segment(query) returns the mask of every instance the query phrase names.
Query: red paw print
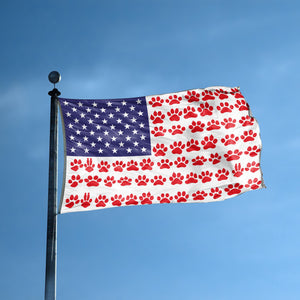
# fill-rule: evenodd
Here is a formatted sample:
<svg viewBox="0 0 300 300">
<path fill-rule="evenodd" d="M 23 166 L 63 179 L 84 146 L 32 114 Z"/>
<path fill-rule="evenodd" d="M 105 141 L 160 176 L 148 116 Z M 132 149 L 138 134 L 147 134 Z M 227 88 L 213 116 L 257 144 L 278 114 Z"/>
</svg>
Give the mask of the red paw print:
<svg viewBox="0 0 300 300">
<path fill-rule="evenodd" d="M 79 204 L 80 200 L 78 199 L 78 195 L 70 195 L 70 197 L 66 199 L 66 203 L 65 205 L 66 207 L 71 208 L 75 205 Z"/>
<path fill-rule="evenodd" d="M 173 197 L 169 195 L 169 193 L 164 194 L 163 192 L 161 195 L 157 197 L 157 200 L 161 203 L 170 203 L 173 199 Z"/>
<path fill-rule="evenodd" d="M 193 183 L 197 183 L 198 181 L 198 175 L 196 173 L 190 172 L 191 173 L 186 175 L 186 179 L 185 183 L 188 184 Z"/>
<path fill-rule="evenodd" d="M 166 178 L 165 178 L 160 175 L 159 176 L 155 176 L 153 177 L 155 178 L 151 179 L 151 183 L 154 185 L 164 185 L 165 181 L 166 183 Z"/>
<path fill-rule="evenodd" d="M 170 144 L 170 149 L 171 149 L 173 154 L 182 154 L 182 150 L 186 147 L 185 146 L 180 140 L 179 142 L 175 141 L 171 146 Z"/>
<path fill-rule="evenodd" d="M 186 119 L 192 118 L 196 118 L 198 116 L 194 107 L 187 106 L 189 107 L 183 109 L 185 110 L 183 111 L 184 115 L 183 117 Z"/>
<path fill-rule="evenodd" d="M 151 160 L 150 158 L 146 159 L 143 159 L 142 162 L 140 162 L 141 169 L 144 170 L 152 170 L 152 168 L 154 164 Z"/>
<path fill-rule="evenodd" d="M 215 94 L 215 96 L 219 97 L 220 100 L 223 100 L 228 98 L 228 92 L 221 89 L 217 89 L 214 94 Z"/>
<path fill-rule="evenodd" d="M 221 123 L 225 128 L 226 129 L 234 128 L 236 125 L 236 119 L 228 118 L 229 119 L 225 118 Z"/>
<path fill-rule="evenodd" d="M 163 144 L 155 144 L 157 145 L 153 147 L 153 151 L 155 154 L 155 156 L 165 156 L 167 151 L 167 147 Z"/>
<path fill-rule="evenodd" d="M 193 200 L 197 201 L 198 200 L 204 200 L 205 198 L 208 194 L 204 191 L 198 191 L 192 194 Z"/>
<path fill-rule="evenodd" d="M 125 199 L 122 195 L 116 195 L 118 194 L 114 195 L 115 196 L 111 197 L 112 205 L 115 206 L 121 206 Z"/>
<path fill-rule="evenodd" d="M 165 129 L 161 126 L 157 127 L 154 127 L 153 131 L 152 129 L 151 132 L 155 137 L 161 136 L 164 136 L 167 130 Z"/>
<path fill-rule="evenodd" d="M 170 95 L 166 101 L 169 105 L 180 104 L 180 103 L 182 99 L 182 97 L 178 97 L 177 95 Z"/>
<path fill-rule="evenodd" d="M 197 156 L 196 158 L 192 159 L 192 164 L 195 165 L 202 165 L 208 160 L 203 156 Z"/>
<path fill-rule="evenodd" d="M 215 177 L 216 177 L 218 181 L 227 180 L 229 175 L 229 171 L 224 168 L 222 169 L 220 169 L 216 172 Z"/>
<path fill-rule="evenodd" d="M 200 175 L 199 174 L 199 178 L 202 182 L 203 183 L 210 182 L 212 179 L 213 173 L 208 171 L 202 171 Z"/>
<path fill-rule="evenodd" d="M 229 150 L 225 155 L 224 153 L 224 157 L 225 157 L 227 161 L 238 160 L 240 157 L 242 153 L 242 151 L 240 151 L 237 149 L 233 151 L 231 150 Z"/>
<path fill-rule="evenodd" d="M 163 118 L 164 120 L 165 116 L 161 111 L 154 111 L 152 115 L 151 114 L 150 118 L 153 124 L 163 123 Z"/>
<path fill-rule="evenodd" d="M 247 111 L 249 110 L 249 106 L 247 102 L 246 104 L 246 101 L 242 99 L 243 100 L 237 100 L 236 104 L 235 102 L 235 107 L 239 109 L 239 111 Z"/>
<path fill-rule="evenodd" d="M 241 191 L 243 187 L 243 185 L 241 185 L 238 183 L 234 184 L 233 186 L 233 184 L 229 184 L 227 188 L 224 189 L 228 196 L 229 195 L 233 195 L 241 193 Z"/>
<path fill-rule="evenodd" d="M 224 145 L 225 146 L 231 145 L 235 145 L 239 139 L 239 137 L 235 137 L 235 135 L 233 134 L 229 135 L 225 135 L 225 137 L 221 139 L 221 141 Z"/>
<path fill-rule="evenodd" d="M 212 197 L 214 198 L 212 199 L 218 199 L 220 196 L 221 198 L 222 192 L 219 188 L 211 188 L 211 192 L 208 194 Z"/>
<path fill-rule="evenodd" d="M 138 165 L 138 163 L 136 161 L 132 160 L 130 161 L 128 161 L 127 164 L 127 171 L 137 171 L 139 170 Z"/>
<path fill-rule="evenodd" d="M 244 131 L 243 135 L 241 135 L 241 139 L 245 142 L 254 141 L 256 136 L 257 136 L 257 133 L 253 132 L 253 130 L 248 130 L 250 131 Z"/>
<path fill-rule="evenodd" d="M 252 126 L 254 123 L 254 118 L 249 116 L 243 116 L 239 121 L 240 124 L 244 127 L 248 126 Z"/>
<path fill-rule="evenodd" d="M 114 177 L 115 176 L 107 176 L 106 180 L 105 178 L 104 181 L 104 185 L 108 187 L 112 187 L 112 185 L 116 183 L 116 181 Z"/>
<path fill-rule="evenodd" d="M 250 171 L 250 172 L 254 173 L 259 170 L 260 166 L 260 164 L 255 162 L 255 161 L 250 162 L 252 163 L 247 163 L 247 165 L 245 169 L 246 171 Z"/>
<path fill-rule="evenodd" d="M 212 91 L 208 91 L 206 90 L 202 92 L 202 100 L 205 101 L 210 100 L 214 100 L 215 98 L 215 97 Z"/>
<path fill-rule="evenodd" d="M 174 196 L 175 200 L 179 203 L 183 202 L 187 202 L 187 201 L 189 197 L 189 195 L 184 191 L 182 192 L 176 192 L 178 193 Z"/>
<path fill-rule="evenodd" d="M 236 99 L 237 98 L 244 98 L 240 92 L 241 91 L 237 88 L 232 88 L 230 94 L 234 95 Z"/>
<path fill-rule="evenodd" d="M 86 171 L 88 172 L 92 172 L 94 170 L 95 164 L 94 165 L 91 158 L 87 158 L 87 163 L 85 164 L 84 165 Z"/>
<path fill-rule="evenodd" d="M 178 157 L 176 161 L 173 163 L 178 167 L 176 168 L 184 167 L 182 168 L 186 167 L 189 161 L 184 157 Z"/>
<path fill-rule="evenodd" d="M 213 149 L 215 148 L 218 140 L 212 135 L 208 136 L 204 137 L 204 138 L 201 142 L 202 146 L 203 144 L 203 149 L 211 149 L 209 148 Z"/>
<path fill-rule="evenodd" d="M 82 161 L 79 159 L 80 160 L 74 159 L 74 161 L 70 163 L 71 167 L 71 168 L 73 171 L 77 171 L 78 169 L 83 167 Z"/>
<path fill-rule="evenodd" d="M 205 124 L 200 121 L 193 121 L 189 127 L 190 128 L 192 133 L 198 132 L 202 132 L 204 130 Z"/>
<path fill-rule="evenodd" d="M 110 164 L 106 161 L 100 161 L 100 162 L 97 166 L 99 170 L 99 172 L 108 172 L 110 167 Z"/>
<path fill-rule="evenodd" d="M 95 199 L 96 207 L 106 207 L 107 202 L 108 204 L 109 199 L 104 195 L 100 195 Z"/>
<path fill-rule="evenodd" d="M 126 164 L 122 161 L 117 161 L 112 164 L 112 165 L 114 169 L 114 171 L 121 172 L 123 171 L 124 168 L 125 170 Z"/>
<path fill-rule="evenodd" d="M 84 180 L 87 184 L 88 187 L 94 187 L 99 186 L 99 181 L 100 183 L 102 179 L 100 178 L 96 175 L 97 176 L 89 176 L 85 179 Z"/>
<path fill-rule="evenodd" d="M 244 150 L 244 152 L 245 154 L 251 156 L 249 157 L 253 157 L 257 155 L 258 155 L 258 154 L 261 150 L 256 146 L 251 147 L 250 145 L 245 152 Z"/>
<path fill-rule="evenodd" d="M 170 169 L 170 168 L 173 164 L 174 163 L 168 160 L 170 159 L 162 159 L 161 161 L 157 163 L 158 167 L 161 169 Z"/>
<path fill-rule="evenodd" d="M 187 95 L 186 93 L 185 97 L 188 101 L 189 103 L 194 102 L 198 102 L 200 99 L 200 94 L 195 91 L 187 91 Z"/>
<path fill-rule="evenodd" d="M 259 178 L 255 178 L 252 180 L 253 179 L 249 179 L 247 184 L 245 184 L 246 189 L 247 188 L 251 188 L 253 190 L 258 189 L 260 186 L 261 185 L 261 181 L 259 180 L 257 179 Z"/>
<path fill-rule="evenodd" d="M 138 178 L 135 179 L 135 183 L 136 182 L 138 186 L 146 186 L 149 181 L 149 180 L 145 175 L 141 176 L 143 175 L 139 175 Z"/>
<path fill-rule="evenodd" d="M 235 169 L 233 170 L 232 171 L 234 177 L 241 177 L 239 176 L 243 175 L 244 168 L 242 168 L 240 163 L 236 164 L 235 165 Z"/>
<path fill-rule="evenodd" d="M 183 126 L 179 125 L 175 126 L 177 125 L 173 125 L 168 131 L 173 135 L 179 134 L 183 134 L 183 132 L 184 132 L 186 128 Z"/>
<path fill-rule="evenodd" d="M 205 130 L 209 131 L 213 130 L 217 130 L 221 128 L 219 121 L 216 120 L 212 120 L 208 122 L 207 125 L 207 129 Z"/>
<path fill-rule="evenodd" d="M 83 179 L 81 179 L 80 175 L 72 175 L 70 180 L 68 180 L 68 184 L 69 183 L 71 187 L 75 187 L 79 185 L 78 184 L 83 182 Z"/>
<path fill-rule="evenodd" d="M 172 185 L 178 184 L 182 184 L 184 179 L 184 176 L 180 174 L 182 173 L 177 173 L 173 172 L 172 176 L 169 178 L 171 182 Z"/>
<path fill-rule="evenodd" d="M 187 142 L 187 146 L 186 150 L 187 152 L 198 151 L 200 150 L 200 148 L 198 140 L 191 139 L 191 140 Z"/>
<path fill-rule="evenodd" d="M 150 194 L 152 193 L 149 192 L 147 193 L 142 193 L 142 194 L 139 198 L 141 202 L 142 205 L 148 204 L 152 204 L 153 200 L 154 200 L 154 196 Z"/>
<path fill-rule="evenodd" d="M 208 115 L 212 115 L 213 107 L 214 106 L 210 106 L 207 101 L 205 104 L 201 103 L 199 107 L 197 109 L 200 113 L 200 115 L 204 117 L 204 116 Z"/>
<path fill-rule="evenodd" d="M 81 199 L 81 206 L 85 208 L 89 207 L 91 205 L 92 199 L 90 197 L 90 193 L 85 193 L 83 199 Z"/>
<path fill-rule="evenodd" d="M 172 109 L 168 112 L 167 113 L 168 117 L 169 116 L 170 121 L 179 121 L 180 119 L 181 114 L 182 116 L 182 111 L 178 111 L 180 110 L 177 108 L 176 109 Z"/>
<path fill-rule="evenodd" d="M 161 99 L 158 95 L 157 97 L 152 97 L 150 101 L 149 100 L 149 104 L 153 107 L 155 107 L 162 106 L 162 105 L 164 101 L 165 100 Z"/>
<path fill-rule="evenodd" d="M 227 102 L 221 102 L 219 106 L 217 106 L 217 109 L 222 113 L 228 113 L 232 112 L 232 111 L 234 107 L 235 106 L 231 105 Z"/>
<path fill-rule="evenodd" d="M 131 185 L 132 181 L 132 179 L 127 177 L 126 175 L 125 177 L 121 177 L 118 181 L 118 183 L 122 186 L 127 186 Z"/>
<path fill-rule="evenodd" d="M 209 160 L 211 162 L 213 163 L 211 164 L 218 164 L 221 160 L 221 156 L 217 153 L 213 154 L 211 154 Z"/>
<path fill-rule="evenodd" d="M 125 204 L 128 205 L 136 205 L 138 204 L 137 197 L 136 195 L 131 194 L 126 196 L 126 200 Z"/>
</svg>

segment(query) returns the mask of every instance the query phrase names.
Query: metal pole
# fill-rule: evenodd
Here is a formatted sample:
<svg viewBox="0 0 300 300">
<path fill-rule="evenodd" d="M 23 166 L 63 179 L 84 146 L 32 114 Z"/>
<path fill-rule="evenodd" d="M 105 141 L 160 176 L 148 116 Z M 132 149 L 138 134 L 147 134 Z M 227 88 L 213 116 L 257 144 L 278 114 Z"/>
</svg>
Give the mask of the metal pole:
<svg viewBox="0 0 300 300">
<path fill-rule="evenodd" d="M 56 263 L 57 241 L 57 164 L 58 142 L 57 144 L 58 136 L 58 108 L 57 103 L 60 92 L 55 88 L 55 84 L 61 79 L 59 73 L 54 71 L 49 74 L 49 81 L 54 83 L 54 89 L 48 93 L 51 97 L 50 129 L 49 163 L 48 199 L 48 207 L 47 230 L 46 262 L 45 287 L 45 300 L 56 300 Z"/>
</svg>

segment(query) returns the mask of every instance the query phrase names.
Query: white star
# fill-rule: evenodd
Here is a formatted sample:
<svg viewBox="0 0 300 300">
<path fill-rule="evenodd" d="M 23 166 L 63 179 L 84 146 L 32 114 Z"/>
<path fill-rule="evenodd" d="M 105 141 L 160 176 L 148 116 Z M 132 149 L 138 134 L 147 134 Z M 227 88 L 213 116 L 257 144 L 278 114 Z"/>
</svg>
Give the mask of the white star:
<svg viewBox="0 0 300 300">
<path fill-rule="evenodd" d="M 121 131 L 120 129 L 118 132 L 119 135 L 122 135 L 123 133 L 122 129 Z"/>
<path fill-rule="evenodd" d="M 146 152 L 147 149 L 144 147 L 142 148 L 141 149 L 142 152 Z"/>
<path fill-rule="evenodd" d="M 70 149 L 73 154 L 75 152 L 75 148 L 71 147 L 73 148 Z"/>
<path fill-rule="evenodd" d="M 95 147 L 96 144 L 93 142 L 91 143 L 91 147 Z"/>
<path fill-rule="evenodd" d="M 117 153 L 117 149 L 115 148 L 113 148 L 112 152 L 115 153 Z"/>
<path fill-rule="evenodd" d="M 78 147 L 81 147 L 82 145 L 81 141 L 80 143 L 79 141 L 77 144 Z"/>
<path fill-rule="evenodd" d="M 76 112 L 78 110 L 74 107 L 72 108 L 73 112 Z"/>
<path fill-rule="evenodd" d="M 123 113 L 124 118 L 125 117 L 128 117 L 128 113 L 124 112 L 126 113 Z"/>
<path fill-rule="evenodd" d="M 79 135 L 81 134 L 81 131 L 80 130 L 76 130 L 76 134 Z"/>
<path fill-rule="evenodd" d="M 134 143 L 135 148 L 136 147 L 140 144 L 136 141 Z"/>
<path fill-rule="evenodd" d="M 139 104 L 141 104 L 142 101 L 139 99 L 137 99 L 136 103 Z"/>
<path fill-rule="evenodd" d="M 104 135 L 108 135 L 110 133 L 107 131 L 108 130 L 104 131 Z"/>
<path fill-rule="evenodd" d="M 110 102 L 107 102 L 108 107 L 111 107 L 112 105 L 113 104 L 109 101 Z"/>
<path fill-rule="evenodd" d="M 76 118 L 75 120 L 74 118 L 74 122 L 77 123 L 80 121 Z"/>
<path fill-rule="evenodd" d="M 130 136 L 126 136 L 126 140 L 129 141 L 131 140 L 131 137 Z"/>
<path fill-rule="evenodd" d="M 122 102 L 123 107 L 124 106 L 126 105 L 126 101 L 124 99 Z"/>
<path fill-rule="evenodd" d="M 70 114 L 72 113 L 68 112 L 66 113 L 67 117 L 70 117 L 72 115 Z"/>
<path fill-rule="evenodd" d="M 92 124 L 93 122 L 92 118 L 91 120 L 90 118 L 88 121 L 89 124 Z"/>
<path fill-rule="evenodd" d="M 94 106 L 92 107 L 97 107 L 97 103 L 94 102 L 92 105 Z"/>
<path fill-rule="evenodd" d="M 136 122 L 136 118 L 132 118 L 131 120 L 133 124 L 134 123 Z"/>
<path fill-rule="evenodd" d="M 96 125 L 96 129 L 99 130 L 100 130 L 101 126 L 100 125 Z"/>
<path fill-rule="evenodd" d="M 73 124 L 69 123 L 71 124 L 68 124 L 68 126 L 71 130 L 73 128 Z"/>
<path fill-rule="evenodd" d="M 124 128 L 125 126 L 125 129 L 129 129 L 130 125 L 129 124 L 125 124 Z"/>
<path fill-rule="evenodd" d="M 86 130 L 87 128 L 87 127 L 84 123 L 82 126 L 83 130 Z"/>
<path fill-rule="evenodd" d="M 141 140 L 145 140 L 145 136 L 143 135 L 140 136 Z"/>
<path fill-rule="evenodd" d="M 103 153 L 103 149 L 100 148 L 98 151 L 100 154 Z"/>
<path fill-rule="evenodd" d="M 122 143 L 121 141 L 119 144 L 120 147 L 123 147 L 124 145 L 123 141 Z"/>
<path fill-rule="evenodd" d="M 85 136 L 83 139 L 84 141 L 88 141 L 88 137 Z"/>
<path fill-rule="evenodd" d="M 78 104 L 79 107 L 82 107 L 82 103 L 80 101 Z"/>
<path fill-rule="evenodd" d="M 74 136 L 70 136 L 70 140 L 74 140 L 76 138 Z"/>
<path fill-rule="evenodd" d="M 69 103 L 66 101 L 63 102 L 66 107 Z"/>
<path fill-rule="evenodd" d="M 109 116 L 109 118 L 113 118 L 114 116 L 114 114 L 110 113 Z"/>
<path fill-rule="evenodd" d="M 80 114 L 81 118 L 84 118 L 86 116 L 84 115 L 86 114 L 82 113 Z"/>
<path fill-rule="evenodd" d="M 111 146 L 110 145 L 110 143 L 106 142 L 105 145 L 107 147 Z"/>
<path fill-rule="evenodd" d="M 120 123 L 118 124 L 122 123 L 122 120 L 121 119 L 117 119 L 117 123 Z"/>
<path fill-rule="evenodd" d="M 137 134 L 138 132 L 135 128 L 132 132 L 133 134 Z"/>
<path fill-rule="evenodd" d="M 131 154 L 132 150 L 131 148 L 127 148 L 126 150 L 129 154 L 130 152 Z"/>
<path fill-rule="evenodd" d="M 98 137 L 97 139 L 100 143 L 102 141 L 102 137 Z"/>
<path fill-rule="evenodd" d="M 84 151 L 85 153 L 89 153 L 89 151 L 86 147 Z"/>
<path fill-rule="evenodd" d="M 101 112 L 104 113 L 105 113 L 106 109 L 105 108 L 101 108 Z"/>
<path fill-rule="evenodd" d="M 112 137 L 111 139 L 112 141 L 116 141 L 116 137 Z"/>
<path fill-rule="evenodd" d="M 94 116 L 96 117 L 94 118 L 99 118 L 99 114 L 96 113 Z"/>
<path fill-rule="evenodd" d="M 115 110 L 116 112 L 120 112 L 120 108 L 118 107 L 116 107 Z"/>
<path fill-rule="evenodd" d="M 112 125 L 110 126 L 111 130 L 114 130 L 116 128 L 114 127 L 116 126 Z"/>
<path fill-rule="evenodd" d="M 103 124 L 106 124 L 108 122 L 106 121 L 108 120 L 104 119 L 102 120 Z"/>
<path fill-rule="evenodd" d="M 144 123 L 140 123 L 139 126 L 140 128 L 144 128 Z"/>
<path fill-rule="evenodd" d="M 140 110 L 138 113 L 139 116 L 142 116 L 143 114 L 142 110 L 141 112 Z"/>
<path fill-rule="evenodd" d="M 88 108 L 86 109 L 87 113 L 90 113 L 92 111 L 90 110 L 92 109 Z"/>
<path fill-rule="evenodd" d="M 90 131 L 90 135 L 92 136 L 96 133 L 94 131 Z"/>
<path fill-rule="evenodd" d="M 132 105 L 130 108 L 131 111 L 134 111 L 135 107 Z"/>
</svg>

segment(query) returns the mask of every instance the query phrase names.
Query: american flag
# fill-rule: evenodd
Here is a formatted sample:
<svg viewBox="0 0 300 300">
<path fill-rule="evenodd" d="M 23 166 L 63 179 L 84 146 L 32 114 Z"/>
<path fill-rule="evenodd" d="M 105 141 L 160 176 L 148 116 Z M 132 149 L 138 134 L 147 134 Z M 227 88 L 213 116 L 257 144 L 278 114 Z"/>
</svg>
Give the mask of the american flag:
<svg viewBox="0 0 300 300">
<path fill-rule="evenodd" d="M 249 106 L 238 88 L 212 87 L 204 89 L 196 89 L 174 93 L 133 98 L 91 100 L 58 98 L 62 114 L 65 143 L 65 177 L 60 208 L 60 213 L 98 209 L 117 206 L 139 205 L 159 203 L 202 202 L 217 201 L 232 197 L 246 191 L 262 188 L 263 184 L 260 162 L 261 143 L 258 123 L 250 113 Z"/>
</svg>

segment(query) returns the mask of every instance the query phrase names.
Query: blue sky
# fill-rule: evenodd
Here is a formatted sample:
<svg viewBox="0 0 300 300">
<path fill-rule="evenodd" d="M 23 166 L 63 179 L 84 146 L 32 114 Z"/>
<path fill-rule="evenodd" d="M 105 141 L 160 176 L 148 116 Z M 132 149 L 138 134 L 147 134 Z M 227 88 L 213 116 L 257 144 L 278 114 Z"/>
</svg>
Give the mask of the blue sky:
<svg viewBox="0 0 300 300">
<path fill-rule="evenodd" d="M 110 300 L 193 299 L 300 299 L 300 247 L 299 160 L 300 141 L 298 92 L 300 60 L 300 3 L 296 1 L 170 1 L 166 0 L 154 1 L 20 1 L 1 3 L 0 16 L 1 36 L 1 74 L 0 127 L 2 140 L 1 155 L 1 199 L 0 228 L 1 236 L 0 299 L 42 299 L 44 294 L 48 168 L 49 114 L 49 91 L 52 87 L 47 78 L 49 71 L 58 70 L 63 78 L 58 87 L 65 98 L 112 98 L 142 96 L 217 85 L 240 87 L 260 125 L 263 144 L 262 166 L 267 189 L 247 193 L 219 203 L 197 204 L 156 205 L 144 207 L 131 207 L 62 215 L 58 216 L 58 270 L 57 299 L 105 299 Z M 61 187 L 63 163 L 63 145 L 60 137 L 59 170 L 59 186 Z"/>
</svg>

